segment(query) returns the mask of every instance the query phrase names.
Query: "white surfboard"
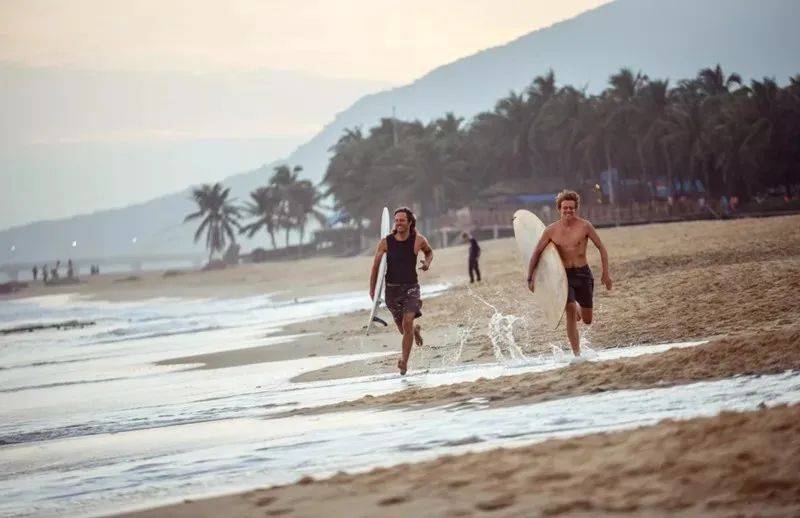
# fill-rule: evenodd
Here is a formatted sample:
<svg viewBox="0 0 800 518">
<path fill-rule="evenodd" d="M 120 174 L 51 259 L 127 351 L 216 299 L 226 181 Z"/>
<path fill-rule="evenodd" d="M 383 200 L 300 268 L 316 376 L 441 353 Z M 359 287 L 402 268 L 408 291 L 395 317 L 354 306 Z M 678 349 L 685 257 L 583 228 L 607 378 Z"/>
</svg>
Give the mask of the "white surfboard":
<svg viewBox="0 0 800 518">
<path fill-rule="evenodd" d="M 535 290 L 532 294 L 534 302 L 543 311 L 546 325 L 556 328 L 565 310 L 568 292 L 566 272 L 556 247 L 551 241 L 542 253 L 534 273 Z M 534 214 L 527 210 L 519 210 L 514 213 L 513 227 L 517 245 L 521 255 L 524 269 L 526 275 L 533 252 L 546 227 L 542 221 Z"/>
<path fill-rule="evenodd" d="M 385 253 L 381 260 L 378 271 L 378 275 L 376 283 L 375 294 L 366 328 L 366 334 L 369 334 L 376 320 L 376 314 L 381 302 L 385 281 L 385 277 L 387 266 L 387 257 Z M 388 208 L 384 207 L 381 219 L 381 234 L 380 239 L 385 238 L 391 231 L 391 227 L 390 214 Z M 381 320 L 378 320 L 384 325 L 387 324 Z"/>
</svg>

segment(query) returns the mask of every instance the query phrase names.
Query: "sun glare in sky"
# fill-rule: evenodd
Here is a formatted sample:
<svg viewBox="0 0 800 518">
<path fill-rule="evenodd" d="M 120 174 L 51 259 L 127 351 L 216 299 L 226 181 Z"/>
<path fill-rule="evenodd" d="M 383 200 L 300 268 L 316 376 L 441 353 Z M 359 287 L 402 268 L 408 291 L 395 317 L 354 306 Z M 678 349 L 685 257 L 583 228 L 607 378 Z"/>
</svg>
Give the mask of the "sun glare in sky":
<svg viewBox="0 0 800 518">
<path fill-rule="evenodd" d="M 114 0 L 14 0 L 0 2 L 0 60 L 28 65 L 61 66 L 87 69 L 220 71 L 261 69 L 301 70 L 336 77 L 353 77 L 401 83 L 411 81 L 436 67 L 488 47 L 500 45 L 529 32 L 608 2 L 604 0 L 402 0 L 345 0 L 329 1 L 251 0 L 217 1 L 139 0 L 135 2 Z"/>
</svg>

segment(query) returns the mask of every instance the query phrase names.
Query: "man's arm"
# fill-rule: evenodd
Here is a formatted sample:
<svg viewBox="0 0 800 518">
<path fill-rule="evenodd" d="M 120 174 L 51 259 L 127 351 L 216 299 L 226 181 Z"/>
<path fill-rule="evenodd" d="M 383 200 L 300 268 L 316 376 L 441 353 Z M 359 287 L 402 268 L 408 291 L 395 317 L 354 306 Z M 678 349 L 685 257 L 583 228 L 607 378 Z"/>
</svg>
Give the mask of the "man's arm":
<svg viewBox="0 0 800 518">
<path fill-rule="evenodd" d="M 534 281 L 533 274 L 542 253 L 551 240 L 551 232 L 550 227 L 547 227 L 543 233 L 532 255 L 529 263 L 527 281 L 530 291 L 534 291 Z"/>
<path fill-rule="evenodd" d="M 588 227 L 588 236 L 596 246 L 601 256 L 602 272 L 601 282 L 605 285 L 606 289 L 611 290 L 612 288 L 612 280 L 609 273 L 608 254 L 600 238 L 592 224 L 587 222 Z"/>
<path fill-rule="evenodd" d="M 424 253 L 425 259 L 421 261 L 420 270 L 426 271 L 428 270 L 433 259 L 433 251 L 428 241 L 425 237 L 418 234 L 418 239 L 420 239 L 420 243 L 419 250 Z"/>
<path fill-rule="evenodd" d="M 370 278 L 370 286 L 369 291 L 370 299 L 374 300 L 375 291 L 377 282 L 378 272 L 381 260 L 383 256 L 387 251 L 386 239 L 384 238 L 378 244 L 372 266 Z"/>
</svg>

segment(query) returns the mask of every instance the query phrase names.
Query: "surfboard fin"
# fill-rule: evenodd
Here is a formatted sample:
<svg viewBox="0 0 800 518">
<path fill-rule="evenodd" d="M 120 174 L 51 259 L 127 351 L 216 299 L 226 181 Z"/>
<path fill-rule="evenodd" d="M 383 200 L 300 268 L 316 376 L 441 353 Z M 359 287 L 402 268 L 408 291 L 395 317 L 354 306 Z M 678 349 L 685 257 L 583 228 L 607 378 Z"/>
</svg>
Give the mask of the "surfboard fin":
<svg viewBox="0 0 800 518">
<path fill-rule="evenodd" d="M 373 322 L 376 322 L 381 324 L 385 327 L 389 326 L 388 325 L 388 323 L 379 317 L 378 316 L 374 316 L 373 318 Z"/>
<path fill-rule="evenodd" d="M 562 312 L 561 316 L 554 329 L 555 330 L 557 330 L 563 319 L 566 313 L 566 311 L 565 311 L 563 312 Z"/>
</svg>

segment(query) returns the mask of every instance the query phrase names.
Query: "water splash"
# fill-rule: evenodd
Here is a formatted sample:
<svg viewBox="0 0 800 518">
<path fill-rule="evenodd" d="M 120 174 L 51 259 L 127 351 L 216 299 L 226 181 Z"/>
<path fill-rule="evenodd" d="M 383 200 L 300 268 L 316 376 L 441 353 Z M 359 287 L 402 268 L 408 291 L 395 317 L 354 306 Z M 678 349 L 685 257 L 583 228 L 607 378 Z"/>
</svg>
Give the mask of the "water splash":
<svg viewBox="0 0 800 518">
<path fill-rule="evenodd" d="M 493 314 L 490 318 L 488 324 L 488 334 L 491 341 L 495 358 L 501 364 L 513 367 L 553 362 L 559 364 L 575 363 L 598 359 L 598 353 L 590 347 L 589 335 L 590 327 L 582 327 L 581 332 L 581 357 L 574 357 L 569 349 L 565 350 L 556 344 L 550 343 L 550 357 L 546 359 L 543 355 L 527 356 L 519 344 L 530 342 L 529 322 L 524 318 L 511 314 L 505 315 L 495 306 L 473 291 L 468 287 L 468 292 L 472 297 L 493 310 Z M 518 338 L 522 336 L 526 337 L 521 342 Z"/>
<path fill-rule="evenodd" d="M 442 366 L 453 366 L 459 362 L 466 343 L 472 336 L 472 329 L 467 326 L 457 326 L 447 332 L 445 339 L 445 347 L 442 353 Z"/>
<path fill-rule="evenodd" d="M 468 293 L 477 300 L 493 310 L 493 314 L 490 318 L 488 324 L 488 335 L 492 344 L 494 355 L 498 362 L 504 365 L 513 366 L 527 365 L 541 361 L 541 357 L 532 358 L 525 355 L 517 342 L 516 335 L 525 330 L 525 319 L 512 314 L 506 315 L 499 311 L 497 307 L 487 301 L 468 287 Z"/>
</svg>

